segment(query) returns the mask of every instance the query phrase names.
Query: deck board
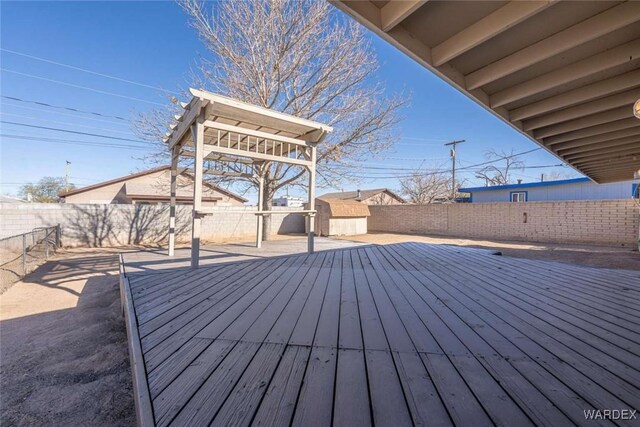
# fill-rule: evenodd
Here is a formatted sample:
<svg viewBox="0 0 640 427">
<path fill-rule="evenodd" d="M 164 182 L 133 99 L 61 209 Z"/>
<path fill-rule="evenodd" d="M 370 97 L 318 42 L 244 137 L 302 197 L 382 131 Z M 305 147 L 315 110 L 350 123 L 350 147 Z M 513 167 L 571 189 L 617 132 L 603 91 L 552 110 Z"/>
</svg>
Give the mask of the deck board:
<svg viewBox="0 0 640 427">
<path fill-rule="evenodd" d="M 162 255 L 134 255 L 129 281 L 156 425 L 395 425 L 590 425 L 582 411 L 590 409 L 638 409 L 640 403 L 640 276 L 635 272 L 591 268 L 498 256 L 474 249 L 413 243 L 378 246 L 356 246 L 307 254 L 257 258 L 227 249 L 209 251 L 208 264 L 196 270 L 162 266 Z"/>
</svg>

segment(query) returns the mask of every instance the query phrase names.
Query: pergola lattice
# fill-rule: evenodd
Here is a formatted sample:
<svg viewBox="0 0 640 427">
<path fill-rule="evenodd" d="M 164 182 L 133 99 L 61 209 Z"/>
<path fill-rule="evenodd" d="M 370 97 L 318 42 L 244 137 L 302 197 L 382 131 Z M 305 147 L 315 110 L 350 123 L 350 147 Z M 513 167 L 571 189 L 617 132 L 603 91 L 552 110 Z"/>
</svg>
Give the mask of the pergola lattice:
<svg viewBox="0 0 640 427">
<path fill-rule="evenodd" d="M 274 212 L 261 210 L 264 196 L 264 176 L 267 169 L 274 161 L 304 167 L 309 172 L 308 195 L 308 206 L 306 210 L 277 210 L 278 214 L 304 214 L 308 219 L 308 250 L 311 254 L 314 249 L 315 182 L 316 164 L 316 146 L 333 129 L 326 125 L 242 102 L 201 90 L 189 89 L 193 97 L 189 103 L 183 104 L 184 112 L 176 117 L 177 123 L 172 125 L 165 141 L 171 152 L 171 191 L 169 237 L 169 256 L 174 256 L 177 176 L 180 156 L 194 159 L 194 166 L 191 172 L 194 178 L 194 189 L 192 223 L 191 266 L 196 268 L 199 263 L 199 252 L 202 216 L 214 213 L 214 209 L 207 209 L 202 206 L 203 179 L 205 175 L 217 175 L 234 177 L 257 178 L 259 185 L 256 236 L 256 246 L 261 247 L 262 231 L 262 216 Z M 238 166 L 232 171 L 217 167 L 204 169 L 205 160 L 219 165 L 232 164 Z"/>
</svg>

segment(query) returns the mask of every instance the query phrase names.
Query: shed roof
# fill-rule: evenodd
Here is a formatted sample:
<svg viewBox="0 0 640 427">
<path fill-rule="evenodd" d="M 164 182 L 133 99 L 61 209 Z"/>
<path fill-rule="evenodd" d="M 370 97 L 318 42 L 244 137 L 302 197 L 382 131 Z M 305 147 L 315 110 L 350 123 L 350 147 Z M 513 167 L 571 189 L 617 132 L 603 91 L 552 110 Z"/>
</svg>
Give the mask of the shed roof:
<svg viewBox="0 0 640 427">
<path fill-rule="evenodd" d="M 345 200 L 326 198 L 318 198 L 317 202 L 319 206 L 323 205 L 327 205 L 329 209 L 330 215 L 333 218 L 345 218 L 366 217 L 370 216 L 370 213 L 368 205 L 354 200 Z"/>
</svg>

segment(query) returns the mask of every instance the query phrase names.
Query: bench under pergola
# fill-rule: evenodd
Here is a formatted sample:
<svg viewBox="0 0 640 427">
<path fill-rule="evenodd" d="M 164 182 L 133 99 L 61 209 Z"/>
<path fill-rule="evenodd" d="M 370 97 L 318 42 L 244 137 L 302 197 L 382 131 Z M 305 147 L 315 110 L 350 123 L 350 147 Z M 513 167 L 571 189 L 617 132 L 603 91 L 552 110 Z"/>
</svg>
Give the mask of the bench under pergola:
<svg viewBox="0 0 640 427">
<path fill-rule="evenodd" d="M 214 209 L 202 207 L 203 178 L 207 175 L 257 179 L 259 185 L 256 234 L 256 246 L 261 247 L 262 231 L 262 217 L 273 212 L 262 210 L 265 172 L 272 163 L 277 162 L 304 167 L 309 172 L 308 191 L 308 205 L 306 210 L 278 210 L 279 214 L 302 214 L 307 217 L 308 253 L 314 253 L 314 236 L 316 153 L 316 146 L 333 129 L 326 125 L 242 102 L 205 91 L 190 89 L 192 97 L 189 103 L 182 104 L 184 111 L 177 118 L 165 140 L 171 152 L 171 190 L 169 236 L 169 256 L 174 256 L 177 176 L 180 158 L 188 158 L 193 161 L 193 168 L 189 169 L 194 178 L 191 255 L 191 267 L 197 267 L 199 263 L 199 252 L 202 217 L 213 213 Z M 204 169 L 205 162 L 215 166 Z"/>
</svg>

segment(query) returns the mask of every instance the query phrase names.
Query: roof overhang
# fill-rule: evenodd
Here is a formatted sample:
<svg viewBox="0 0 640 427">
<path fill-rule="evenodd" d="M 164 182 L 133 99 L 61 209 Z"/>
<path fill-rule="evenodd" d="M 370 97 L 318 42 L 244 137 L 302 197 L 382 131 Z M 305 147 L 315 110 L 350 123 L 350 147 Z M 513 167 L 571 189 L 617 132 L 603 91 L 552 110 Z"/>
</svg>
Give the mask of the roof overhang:
<svg viewBox="0 0 640 427">
<path fill-rule="evenodd" d="M 329 0 L 336 6 L 414 59 L 501 119 L 574 168 L 599 183 L 629 180 L 640 167 L 640 121 L 633 115 L 633 105 L 640 95 L 640 1 L 603 1 L 581 2 L 561 1 L 443 1 Z"/>
</svg>

